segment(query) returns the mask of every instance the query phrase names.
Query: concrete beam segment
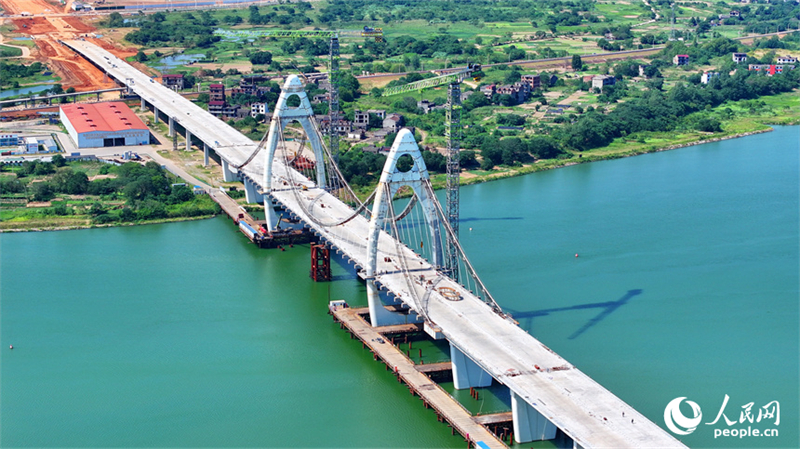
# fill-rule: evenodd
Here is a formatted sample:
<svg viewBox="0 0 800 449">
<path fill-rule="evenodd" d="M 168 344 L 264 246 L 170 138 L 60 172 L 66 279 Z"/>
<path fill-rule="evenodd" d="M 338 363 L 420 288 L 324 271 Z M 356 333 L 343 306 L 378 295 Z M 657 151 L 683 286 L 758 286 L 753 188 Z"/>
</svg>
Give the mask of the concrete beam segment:
<svg viewBox="0 0 800 449">
<path fill-rule="evenodd" d="M 190 151 L 192 146 L 192 134 L 187 128 L 186 133 L 186 151 Z"/>
<path fill-rule="evenodd" d="M 263 184 L 268 192 L 272 189 L 272 167 L 279 140 L 287 124 L 293 121 L 298 121 L 307 135 L 308 141 L 313 150 L 316 161 L 316 175 L 317 187 L 327 187 L 324 152 L 319 134 L 312 122 L 314 114 L 303 85 L 299 78 L 295 75 L 290 75 L 286 80 L 276 105 L 271 121 L 270 128 L 266 145 L 265 166 Z M 287 106 L 287 100 L 293 96 L 297 96 L 300 100 L 300 105 L 294 108 Z"/>
<path fill-rule="evenodd" d="M 223 180 L 226 182 L 230 182 L 237 181 L 239 178 L 237 172 L 232 171 L 229 164 L 225 159 L 221 159 L 222 163 L 223 175 Z"/>
<path fill-rule="evenodd" d="M 557 429 L 556 426 L 511 390 L 512 411 L 514 438 L 517 443 L 526 443 L 534 441 L 551 440 L 555 438 Z"/>
<path fill-rule="evenodd" d="M 247 203 L 260 203 L 264 201 L 264 195 L 259 192 L 259 186 L 252 180 L 248 176 L 243 179 L 245 190 L 246 199 Z"/>
<path fill-rule="evenodd" d="M 493 377 L 479 366 L 454 345 L 451 342 L 450 348 L 454 386 L 458 390 L 476 387 L 487 387 L 491 385 Z"/>
</svg>

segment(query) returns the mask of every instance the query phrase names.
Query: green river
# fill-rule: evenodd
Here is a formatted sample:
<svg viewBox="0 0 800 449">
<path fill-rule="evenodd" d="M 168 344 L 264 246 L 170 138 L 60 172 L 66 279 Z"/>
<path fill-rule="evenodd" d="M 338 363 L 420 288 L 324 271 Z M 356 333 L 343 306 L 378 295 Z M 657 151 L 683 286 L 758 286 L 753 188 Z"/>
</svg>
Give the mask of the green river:
<svg viewBox="0 0 800 449">
<path fill-rule="evenodd" d="M 281 251 L 256 249 L 225 217 L 211 220 L 133 227 L 0 235 L 0 446 L 7 447 L 467 447 L 379 363 L 327 315 L 327 300 L 342 298 L 354 305 L 366 304 L 366 290 L 346 263 L 334 264 L 334 282 L 316 284 L 309 279 L 309 252 L 307 244 Z M 474 266 L 499 303 L 519 321 L 522 327 L 665 429 L 664 408 L 674 398 L 685 397 L 702 408 L 702 424 L 680 440 L 691 447 L 799 447 L 800 284 L 799 127 L 778 127 L 774 132 L 625 159 L 586 164 L 462 188 L 461 193 L 461 241 Z M 493 388 L 479 404 L 460 392 L 456 394 L 472 411 L 499 411 L 508 407 L 503 388 Z M 714 434 L 747 427 L 778 430 L 778 437 L 727 437 Z M 421 346 L 429 360 L 445 357 L 446 347 Z M 729 398 L 721 419 L 713 423 L 727 394 Z M 779 403 L 780 423 L 765 413 L 776 408 Z M 692 417 L 686 401 L 679 410 Z"/>
</svg>

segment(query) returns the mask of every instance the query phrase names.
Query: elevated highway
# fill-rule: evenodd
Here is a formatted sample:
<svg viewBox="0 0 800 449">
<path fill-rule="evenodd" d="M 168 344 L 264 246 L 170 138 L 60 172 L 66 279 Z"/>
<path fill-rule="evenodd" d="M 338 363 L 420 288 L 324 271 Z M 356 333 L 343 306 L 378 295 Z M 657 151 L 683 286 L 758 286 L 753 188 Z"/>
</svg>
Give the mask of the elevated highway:
<svg viewBox="0 0 800 449">
<path fill-rule="evenodd" d="M 501 314 L 404 245 L 398 245 L 390 235 L 382 231 L 377 241 L 378 261 L 373 280 L 413 309 L 412 297 L 422 298 L 426 305 L 426 315 L 434 327 L 432 334 L 439 334 L 449 341 L 457 387 L 483 386 L 493 378 L 511 390 L 515 434 L 519 442 L 553 438 L 556 428 L 571 438 L 576 447 L 635 448 L 684 447 L 680 442 L 522 329 L 511 319 Z M 175 125 L 180 124 L 187 134 L 201 141 L 206 151 L 215 151 L 221 159 L 226 178 L 238 177 L 245 182 L 248 199 L 254 202 L 261 200 L 267 187 L 272 198 L 300 219 L 359 268 L 367 267 L 370 221 L 361 214 L 338 226 L 322 226 L 320 222 L 339 222 L 354 215 L 350 207 L 275 157 L 272 167 L 272 186 L 261 186 L 265 167 L 265 158 L 257 157 L 239 169 L 235 168 L 251 158 L 257 144 L 213 116 L 99 47 L 83 41 L 65 41 L 66 45 L 82 55 L 132 90 Z M 443 297 L 441 286 L 458 291 L 459 300 Z M 408 261 L 408 267 L 397 266 L 400 259 Z M 411 134 L 400 132 L 401 139 Z"/>
</svg>

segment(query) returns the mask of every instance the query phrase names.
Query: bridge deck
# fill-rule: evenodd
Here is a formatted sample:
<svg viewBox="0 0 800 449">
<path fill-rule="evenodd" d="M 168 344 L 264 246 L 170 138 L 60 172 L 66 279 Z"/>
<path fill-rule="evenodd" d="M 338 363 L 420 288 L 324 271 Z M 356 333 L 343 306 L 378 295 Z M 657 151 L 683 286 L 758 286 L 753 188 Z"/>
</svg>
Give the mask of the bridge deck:
<svg viewBox="0 0 800 449">
<path fill-rule="evenodd" d="M 428 318 L 441 328 L 448 340 L 583 447 L 686 447 L 680 442 L 527 333 L 510 320 L 502 317 L 460 285 L 437 272 L 434 267 L 404 245 L 399 250 L 407 259 L 416 276 L 423 275 L 437 287 L 450 287 L 461 293 L 463 301 L 449 301 L 427 285 L 407 277 L 395 262 L 385 262 L 379 257 L 376 281 L 413 308 L 412 288 L 426 305 Z M 182 125 L 213 148 L 224 159 L 233 164 L 246 160 L 257 145 L 232 128 L 167 88 L 152 82 L 147 76 L 95 45 L 81 41 L 67 41 L 66 44 L 108 71 L 117 80 L 135 79 L 132 90 L 170 115 L 178 117 Z M 353 214 L 351 208 L 276 160 L 273 169 L 273 186 L 272 197 L 314 229 L 322 237 L 340 250 L 357 266 L 366 267 L 368 221 L 361 215 L 343 225 L 334 227 L 322 226 L 318 222 L 337 222 Z M 379 254 L 398 261 L 398 247 L 389 235 L 382 233 L 378 242 Z M 252 179 L 260 181 L 264 170 L 263 158 L 256 158 L 241 171 Z M 306 185 L 307 191 L 283 187 L 284 183 Z"/>
</svg>

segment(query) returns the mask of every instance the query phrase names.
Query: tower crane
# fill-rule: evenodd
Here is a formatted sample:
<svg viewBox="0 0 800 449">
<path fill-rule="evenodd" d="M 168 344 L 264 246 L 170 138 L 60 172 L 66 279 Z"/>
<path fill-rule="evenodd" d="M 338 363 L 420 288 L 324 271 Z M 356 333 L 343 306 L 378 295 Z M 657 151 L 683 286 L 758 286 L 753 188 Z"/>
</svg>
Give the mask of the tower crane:
<svg viewBox="0 0 800 449">
<path fill-rule="evenodd" d="M 444 259 L 445 264 L 444 269 L 454 280 L 458 281 L 458 255 L 456 249 L 456 241 L 459 231 L 459 199 L 460 165 L 459 161 L 461 129 L 460 123 L 461 109 L 461 93 L 460 84 L 464 79 L 481 70 L 481 65 L 470 63 L 467 67 L 459 68 L 442 75 L 414 82 L 404 85 L 386 88 L 381 95 L 385 97 L 430 88 L 447 84 L 448 88 L 445 131 L 447 142 L 447 149 L 446 204 L 446 213 L 452 233 L 447 242 L 447 253 Z"/>
<path fill-rule="evenodd" d="M 329 59 L 330 57 L 329 76 L 330 87 L 329 96 L 329 109 L 330 123 L 329 138 L 330 142 L 329 148 L 334 159 L 338 159 L 339 149 L 339 138 L 337 130 L 339 119 L 339 100 L 337 83 L 339 66 L 339 38 L 374 38 L 376 42 L 383 42 L 383 29 L 364 26 L 363 29 L 357 30 L 263 30 L 259 29 L 253 30 L 218 30 L 213 33 L 225 36 L 237 36 L 249 38 L 263 37 L 284 38 L 296 39 L 301 38 L 328 38 L 330 42 Z"/>
</svg>

